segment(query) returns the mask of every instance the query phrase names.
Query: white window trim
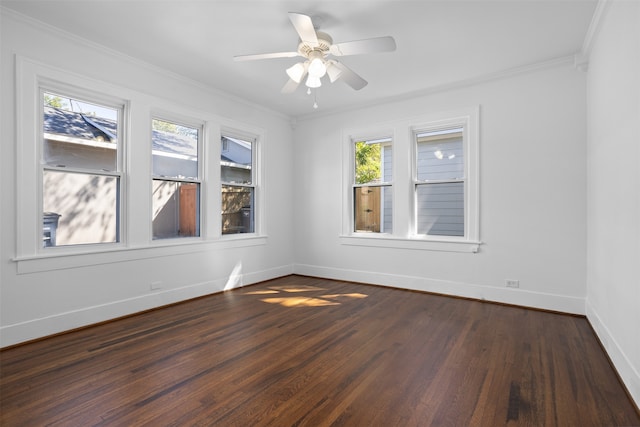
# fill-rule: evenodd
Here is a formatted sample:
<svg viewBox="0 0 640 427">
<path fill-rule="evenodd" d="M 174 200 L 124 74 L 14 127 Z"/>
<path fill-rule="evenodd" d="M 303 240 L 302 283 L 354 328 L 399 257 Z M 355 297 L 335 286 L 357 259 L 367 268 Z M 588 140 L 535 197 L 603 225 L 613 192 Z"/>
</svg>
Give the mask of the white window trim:
<svg viewBox="0 0 640 427">
<path fill-rule="evenodd" d="M 355 231 L 355 208 L 353 196 L 357 188 L 370 187 L 391 189 L 393 196 L 393 179 L 386 181 L 384 178 L 384 170 L 381 171 L 382 178 L 383 180 L 379 182 L 360 184 L 355 184 L 355 169 L 352 173 L 352 185 L 351 196 L 352 222 L 351 226 L 354 234 L 370 234 L 362 231 Z M 365 139 L 353 139 L 351 142 L 351 147 L 352 165 L 355 165 L 355 144 L 361 141 L 365 141 L 369 143 L 380 143 L 381 169 L 384 165 L 385 151 L 383 147 L 390 146 L 393 153 L 393 141 L 391 137 L 381 137 L 383 138 Z M 390 234 L 384 230 L 384 198 L 381 197 L 380 202 L 380 211 L 381 217 L 379 218 L 380 224 L 380 232 L 374 233 L 372 234 Z M 393 173 L 393 166 L 392 168 L 392 175 Z"/>
<path fill-rule="evenodd" d="M 355 185 L 355 143 L 359 141 L 366 141 L 389 140 L 393 153 L 395 137 L 395 129 L 386 127 L 376 129 L 347 131 L 343 133 L 343 182 L 347 183 L 343 187 L 343 199 L 343 220 L 342 235 L 364 237 L 378 238 L 381 236 L 391 236 L 390 234 L 383 231 L 376 233 L 355 232 L 354 191 L 355 187 L 364 187 L 368 186 L 381 187 L 387 187 L 392 189 L 392 199 L 395 199 L 394 182 L 393 178 L 389 181 L 373 184 L 367 184 Z M 392 167 L 392 177 L 395 173 L 395 164 Z M 393 220 L 395 225 L 395 212 L 393 212 Z M 391 203 L 394 204 L 395 200 Z"/>
<path fill-rule="evenodd" d="M 395 121 L 383 128 L 375 129 L 359 129 L 343 131 L 343 224 L 339 242 L 345 245 L 454 252 L 477 253 L 481 244 L 479 233 L 479 125 L 480 106 L 475 106 L 447 111 L 435 112 L 418 117 Z M 437 236 L 421 235 L 416 233 L 416 199 L 415 195 L 416 173 L 416 154 L 415 133 L 433 128 L 453 126 L 460 125 L 464 127 L 463 142 L 465 153 L 465 236 Z M 393 233 L 355 233 L 353 229 L 353 197 L 351 193 L 353 178 L 353 154 L 351 148 L 352 141 L 380 137 L 380 135 L 392 135 L 394 149 L 393 164 L 393 180 L 395 184 L 393 192 Z"/>
<path fill-rule="evenodd" d="M 265 209 L 263 196 L 264 190 L 264 165 L 263 161 L 264 145 L 266 139 L 264 130 L 259 128 L 236 122 L 226 121 L 221 124 L 219 134 L 216 141 L 217 155 L 215 164 L 217 168 L 219 180 L 217 187 L 217 193 L 218 203 L 216 212 L 222 212 L 222 206 L 221 202 L 222 192 L 222 185 L 246 186 L 254 188 L 254 231 L 250 233 L 222 234 L 222 224 L 218 220 L 217 233 L 221 240 L 240 240 L 253 238 L 266 235 Z M 252 185 L 232 183 L 227 183 L 222 181 L 220 168 L 221 162 L 221 140 L 222 136 L 226 136 L 252 142 Z"/>
<path fill-rule="evenodd" d="M 18 238 L 16 244 L 17 258 L 40 256 L 45 257 L 53 253 L 68 254 L 122 247 L 126 245 L 126 221 L 122 221 L 126 210 L 126 199 L 127 184 L 125 179 L 126 151 L 123 141 L 127 140 L 126 112 L 128 105 L 125 97 L 121 96 L 118 91 L 108 85 L 53 68 L 18 56 L 16 60 L 16 116 L 17 150 L 16 166 L 17 170 L 17 190 L 16 217 Z M 41 162 L 42 157 L 43 119 L 42 115 L 41 94 L 48 91 L 60 93 L 120 109 L 119 118 L 119 125 L 122 136 L 118 138 L 118 147 L 117 172 L 112 175 L 120 177 L 120 187 L 119 216 L 120 220 L 119 241 L 112 243 L 102 243 L 42 248 L 42 241 L 42 198 L 43 193 L 42 182 L 44 166 Z"/>
<path fill-rule="evenodd" d="M 198 163 L 197 171 L 198 177 L 194 179 L 189 178 L 163 177 L 157 176 L 153 174 L 153 155 L 159 153 L 172 157 L 188 160 L 193 158 L 192 156 L 172 154 L 154 150 L 150 150 L 151 180 L 159 180 L 183 183 L 196 183 L 199 187 L 199 199 L 198 224 L 200 232 L 198 236 L 178 236 L 154 239 L 153 236 L 153 221 L 149 220 L 149 233 L 153 245 L 160 245 L 160 242 L 166 242 L 175 241 L 177 244 L 187 240 L 202 240 L 205 233 L 203 219 L 203 210 L 205 194 L 203 192 L 204 170 L 204 160 L 206 157 L 206 144 L 204 143 L 206 132 L 206 122 L 172 112 L 153 110 L 151 114 L 149 125 L 150 138 L 154 137 L 153 136 L 152 121 L 155 120 L 163 121 L 181 126 L 194 128 L 198 130 L 197 151 L 197 156 L 195 159 Z M 149 193 L 150 219 L 151 218 L 153 205 L 152 194 L 152 190 Z M 149 139 L 149 146 L 152 147 L 152 140 Z"/>
<path fill-rule="evenodd" d="M 54 67 L 21 55 L 16 55 L 16 205 L 16 255 L 12 259 L 19 274 L 23 274 L 167 256 L 168 255 L 264 245 L 268 239 L 264 223 L 265 204 L 262 195 L 264 167 L 262 163 L 262 146 L 265 140 L 265 131 L 240 122 L 232 121 L 213 114 L 182 107 L 174 102 L 80 75 L 71 70 Z M 148 141 L 148 145 L 138 143 L 120 148 L 122 177 L 121 198 L 120 242 L 56 247 L 54 251 L 42 251 L 41 208 L 42 193 L 34 190 L 43 186 L 38 181 L 42 167 L 40 161 L 40 141 L 42 137 L 42 119 L 39 106 L 39 91 L 43 82 L 48 89 L 60 91 L 73 88 L 72 94 L 108 104 L 124 102 L 125 112 L 120 131 L 125 140 Z M 169 118 L 197 119 L 196 123 L 204 123 L 202 146 L 201 237 L 153 240 L 146 207 L 150 206 L 151 168 L 149 121 L 153 112 L 174 111 Z M 231 129 L 244 129 L 258 139 L 256 186 L 261 187 L 257 194 L 260 198 L 255 220 L 258 233 L 221 239 L 219 222 L 212 212 L 220 212 L 219 188 L 220 136 L 221 125 Z M 135 172 L 137 178 L 133 181 L 128 175 Z M 136 166 L 132 173 L 132 161 Z"/>
</svg>

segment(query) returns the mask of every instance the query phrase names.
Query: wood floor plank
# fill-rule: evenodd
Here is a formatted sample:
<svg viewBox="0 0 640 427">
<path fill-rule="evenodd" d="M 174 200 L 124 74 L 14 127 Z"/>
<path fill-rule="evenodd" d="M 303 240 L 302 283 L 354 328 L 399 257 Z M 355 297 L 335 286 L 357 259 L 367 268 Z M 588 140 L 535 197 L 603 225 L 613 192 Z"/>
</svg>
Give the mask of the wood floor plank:
<svg viewBox="0 0 640 427">
<path fill-rule="evenodd" d="M 244 288 L 233 290 L 0 351 L 0 425 L 14 426 L 165 426 L 471 426 L 640 426 L 640 416 L 630 401 L 585 318 L 401 290 L 299 276 L 289 276 Z"/>
</svg>

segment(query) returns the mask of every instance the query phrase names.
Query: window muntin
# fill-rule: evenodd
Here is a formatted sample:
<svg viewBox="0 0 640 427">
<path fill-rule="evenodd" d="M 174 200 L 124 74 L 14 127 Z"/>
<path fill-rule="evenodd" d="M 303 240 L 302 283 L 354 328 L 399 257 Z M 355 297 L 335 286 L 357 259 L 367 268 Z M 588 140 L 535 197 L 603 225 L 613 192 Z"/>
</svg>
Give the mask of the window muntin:
<svg viewBox="0 0 640 427">
<path fill-rule="evenodd" d="M 123 108 L 86 101 L 78 97 L 41 89 L 40 96 L 42 111 L 42 211 L 42 247 L 47 248 L 85 244 L 115 243 L 120 241 L 121 178 L 118 134 Z"/>
<path fill-rule="evenodd" d="M 223 235 L 249 233 L 255 233 L 256 190 L 255 185 L 255 139 L 249 138 L 240 138 L 233 136 L 221 135 L 221 144 L 220 168 L 221 178 L 221 226 Z"/>
<path fill-rule="evenodd" d="M 161 239 L 183 237 L 195 237 L 200 236 L 200 173 L 199 148 L 202 128 L 157 118 L 153 118 L 152 123 L 152 225 L 153 239 Z"/>
<path fill-rule="evenodd" d="M 392 179 L 392 148 L 390 138 L 361 140 L 353 142 L 354 175 L 353 190 L 353 232 L 374 233 L 392 233 L 393 212 L 392 207 L 393 196 L 391 183 Z"/>
<path fill-rule="evenodd" d="M 416 156 L 416 178 L 415 182 L 416 204 L 416 230 L 418 235 L 443 236 L 465 236 L 465 165 L 462 127 L 446 128 L 415 132 Z"/>
</svg>

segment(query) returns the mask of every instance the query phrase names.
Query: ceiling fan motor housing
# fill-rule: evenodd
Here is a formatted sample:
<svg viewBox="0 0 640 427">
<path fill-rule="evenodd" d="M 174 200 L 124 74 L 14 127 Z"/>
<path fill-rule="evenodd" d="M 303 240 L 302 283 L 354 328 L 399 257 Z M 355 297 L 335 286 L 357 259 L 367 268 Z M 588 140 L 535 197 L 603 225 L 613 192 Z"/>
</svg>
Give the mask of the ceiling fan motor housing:
<svg viewBox="0 0 640 427">
<path fill-rule="evenodd" d="M 316 32 L 317 36 L 318 44 L 317 46 L 312 46 L 308 43 L 303 41 L 299 43 L 298 49 L 298 53 L 305 58 L 309 59 L 313 52 L 319 52 L 322 56 L 324 58 L 329 54 L 330 48 L 333 43 L 332 38 L 327 34 L 320 31 Z"/>
</svg>

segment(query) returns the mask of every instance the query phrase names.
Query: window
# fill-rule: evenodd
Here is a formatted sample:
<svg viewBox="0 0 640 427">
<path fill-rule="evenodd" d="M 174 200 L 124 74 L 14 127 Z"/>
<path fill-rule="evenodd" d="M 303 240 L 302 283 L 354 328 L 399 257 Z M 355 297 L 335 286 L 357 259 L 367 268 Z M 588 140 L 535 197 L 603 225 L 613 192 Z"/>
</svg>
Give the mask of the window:
<svg viewBox="0 0 640 427">
<path fill-rule="evenodd" d="M 201 128 L 156 118 L 152 120 L 152 221 L 153 239 L 158 239 L 200 236 L 200 179 L 199 144 L 201 132 Z"/>
<path fill-rule="evenodd" d="M 392 161 L 391 138 L 356 141 L 353 144 L 354 172 L 353 195 L 353 231 L 358 232 L 381 233 L 392 233 Z"/>
<path fill-rule="evenodd" d="M 42 246 L 46 248 L 85 244 L 115 243 L 120 241 L 121 169 L 119 131 L 119 123 L 124 107 L 89 101 L 60 92 L 41 90 L 42 126 Z"/>
<path fill-rule="evenodd" d="M 427 114 L 421 117 L 400 120 L 379 125 L 374 129 L 350 129 L 344 131 L 343 162 L 343 217 L 341 243 L 349 245 L 460 252 L 477 252 L 480 245 L 479 236 L 479 107 L 472 107 Z"/>
<path fill-rule="evenodd" d="M 221 223 L 223 235 L 255 232 L 255 202 L 256 198 L 255 167 L 255 139 L 244 137 L 240 138 L 222 134 L 221 139 L 221 155 L 220 159 L 222 216 Z"/>
<path fill-rule="evenodd" d="M 245 123 L 225 120 L 207 111 L 182 107 L 172 101 L 79 75 L 75 71 L 55 68 L 16 54 L 15 105 L 16 137 L 16 192 L 15 196 L 16 250 L 15 262 L 18 274 L 40 272 L 190 252 L 199 247 L 233 248 L 266 244 L 267 240 L 261 202 L 260 150 L 265 131 Z M 225 227 L 225 234 L 236 233 L 244 238 L 220 239 L 221 205 L 218 143 L 221 133 L 227 137 L 228 164 L 222 157 L 225 191 L 240 193 L 225 198 L 225 212 L 236 218 Z M 224 173 L 244 170 L 240 177 Z M 230 153 L 241 146 L 246 154 Z M 215 189 L 218 194 L 202 193 L 206 189 Z M 132 134 L 136 143 L 128 144 Z M 205 146 L 205 140 L 215 144 Z"/>
<path fill-rule="evenodd" d="M 464 209 L 465 177 L 463 141 L 463 128 L 457 128 L 415 132 L 416 154 L 416 178 L 415 182 L 416 204 L 416 216 L 417 234 L 437 236 L 464 236 Z"/>
</svg>

